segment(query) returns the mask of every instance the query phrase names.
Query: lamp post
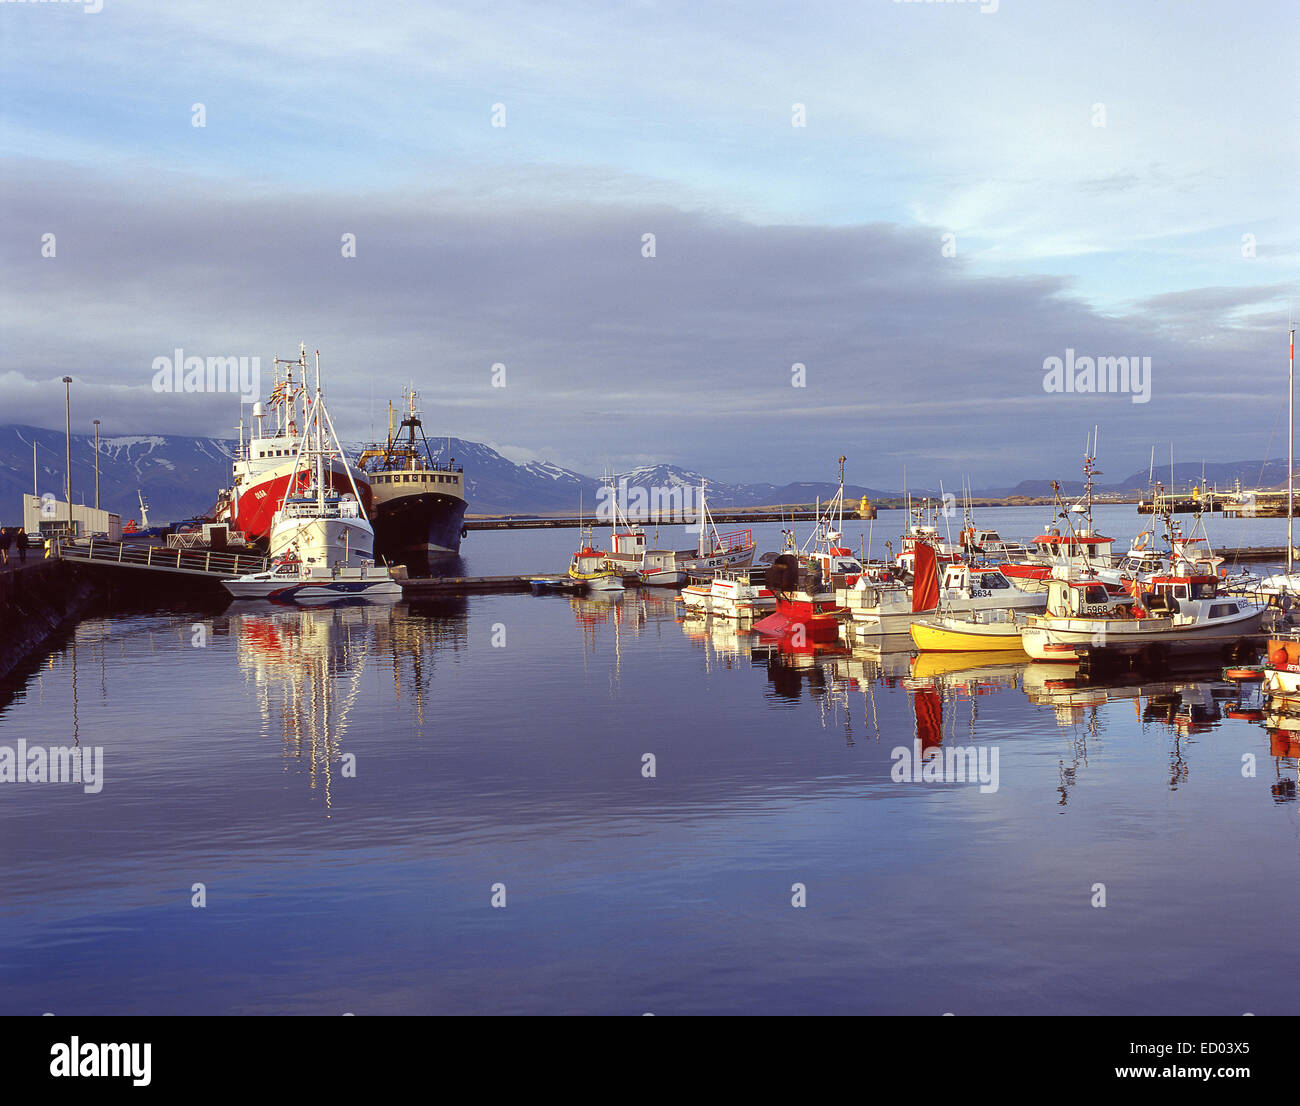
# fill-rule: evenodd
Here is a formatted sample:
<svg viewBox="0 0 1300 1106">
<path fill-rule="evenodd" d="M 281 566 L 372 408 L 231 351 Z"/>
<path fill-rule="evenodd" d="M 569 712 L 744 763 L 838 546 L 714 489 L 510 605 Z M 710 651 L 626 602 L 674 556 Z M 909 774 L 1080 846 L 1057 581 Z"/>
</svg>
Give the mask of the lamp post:
<svg viewBox="0 0 1300 1106">
<path fill-rule="evenodd" d="M 65 498 L 68 505 L 69 515 L 69 528 L 72 522 L 71 487 L 70 442 L 70 386 L 72 379 L 69 375 L 62 378 L 65 385 L 66 452 L 65 457 Z"/>
<path fill-rule="evenodd" d="M 93 422 L 95 429 L 96 438 L 95 443 L 95 509 L 100 510 L 99 475 L 99 429 L 101 422 L 97 417 Z"/>
</svg>

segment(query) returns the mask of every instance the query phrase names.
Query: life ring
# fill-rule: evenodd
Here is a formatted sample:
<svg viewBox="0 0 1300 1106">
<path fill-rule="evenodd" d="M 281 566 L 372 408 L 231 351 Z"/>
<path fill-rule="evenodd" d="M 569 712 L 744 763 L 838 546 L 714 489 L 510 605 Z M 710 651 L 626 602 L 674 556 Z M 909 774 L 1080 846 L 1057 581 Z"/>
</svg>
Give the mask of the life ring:
<svg viewBox="0 0 1300 1106">
<path fill-rule="evenodd" d="M 1138 552 L 1145 550 L 1150 536 L 1145 532 L 1144 532 L 1138 536 L 1133 545 L 1133 549 Z"/>
<path fill-rule="evenodd" d="M 1219 577 L 1222 579 L 1226 579 L 1228 572 L 1227 567 L 1221 565 L 1219 568 Z"/>
</svg>

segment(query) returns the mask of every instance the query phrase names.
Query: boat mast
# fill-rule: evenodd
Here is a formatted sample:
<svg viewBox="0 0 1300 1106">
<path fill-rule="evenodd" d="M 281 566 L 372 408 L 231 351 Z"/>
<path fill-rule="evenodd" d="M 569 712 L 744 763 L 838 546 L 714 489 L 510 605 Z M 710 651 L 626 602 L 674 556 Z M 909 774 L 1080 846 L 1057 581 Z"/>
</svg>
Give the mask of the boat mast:
<svg viewBox="0 0 1300 1106">
<path fill-rule="evenodd" d="M 701 480 L 699 520 L 699 530 L 697 544 L 697 554 L 701 557 L 705 556 L 705 547 L 706 517 L 707 512 L 705 491 L 707 482 L 702 476 Z"/>
<path fill-rule="evenodd" d="M 843 510 L 844 488 L 844 468 L 846 457 L 842 455 L 838 458 L 839 470 L 839 485 L 838 496 L 839 504 L 837 529 L 843 534 Z"/>
<path fill-rule="evenodd" d="M 316 412 L 314 421 L 315 439 L 315 478 L 317 486 L 317 500 L 318 506 L 323 513 L 325 505 L 325 485 L 323 465 L 322 421 L 320 412 L 321 402 L 321 390 L 319 364 L 319 350 L 315 351 L 315 374 Z M 303 347 L 305 357 L 305 343 Z"/>
</svg>

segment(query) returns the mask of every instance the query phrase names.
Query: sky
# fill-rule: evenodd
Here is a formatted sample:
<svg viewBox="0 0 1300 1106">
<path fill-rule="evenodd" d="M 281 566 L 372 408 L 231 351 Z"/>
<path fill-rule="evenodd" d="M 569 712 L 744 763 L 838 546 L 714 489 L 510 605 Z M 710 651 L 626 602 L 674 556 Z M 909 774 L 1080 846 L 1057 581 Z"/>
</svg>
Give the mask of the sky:
<svg viewBox="0 0 1300 1106">
<path fill-rule="evenodd" d="M 155 360 L 174 355 L 271 359 L 319 349 L 328 402 L 341 435 L 361 439 L 385 428 L 387 402 L 415 383 L 428 432 L 488 442 L 513 460 L 546 459 L 586 473 L 671 462 L 725 481 L 833 480 L 841 453 L 851 483 L 955 485 L 998 486 L 1024 479 L 1077 479 L 1087 432 L 1100 425 L 1104 469 L 1132 473 L 1156 456 L 1215 461 L 1285 456 L 1288 312 L 1300 284 L 1296 192 L 1300 18 L 1287 2 L 1171 0 L 656 4 L 399 4 L 0 0 L 0 328 L 0 422 L 63 426 L 63 375 L 72 376 L 73 427 L 101 418 L 103 433 L 231 435 L 247 407 L 236 394 L 158 392 Z M 1049 390 L 1054 357 L 1086 388 L 1085 357 L 1150 359 L 1150 369 L 1101 392 Z"/>
</svg>

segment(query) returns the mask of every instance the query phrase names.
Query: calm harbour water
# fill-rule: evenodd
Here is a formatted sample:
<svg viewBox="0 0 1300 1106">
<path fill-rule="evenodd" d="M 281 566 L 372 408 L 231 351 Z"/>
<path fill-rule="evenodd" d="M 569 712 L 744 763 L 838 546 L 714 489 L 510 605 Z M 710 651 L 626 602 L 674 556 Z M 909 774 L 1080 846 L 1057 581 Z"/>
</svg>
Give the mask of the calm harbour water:
<svg viewBox="0 0 1300 1106">
<path fill-rule="evenodd" d="M 950 671 L 898 649 L 786 658 L 721 625 L 677 621 L 670 593 L 630 594 L 620 600 L 486 596 L 442 604 L 302 611 L 252 603 L 192 612 L 144 612 L 88 620 L 30 676 L 0 692 L 0 744 L 103 745 L 105 785 L 94 795 L 73 784 L 0 784 L 0 1013 L 531 1013 L 1296 1014 L 1291 927 L 1300 906 L 1300 831 L 1289 720 L 1261 716 L 1259 698 L 1204 671 L 1130 687 L 1072 688 L 1067 668 L 1004 661 Z M 998 786 L 894 779 L 894 749 L 924 744 L 997 752 Z M 473 559 L 516 557 L 520 535 L 472 534 L 465 554 L 474 572 L 542 570 L 535 562 L 497 570 Z M 540 538 L 564 556 L 576 531 Z M 191 906 L 196 882 L 206 885 L 206 907 Z"/>
</svg>

